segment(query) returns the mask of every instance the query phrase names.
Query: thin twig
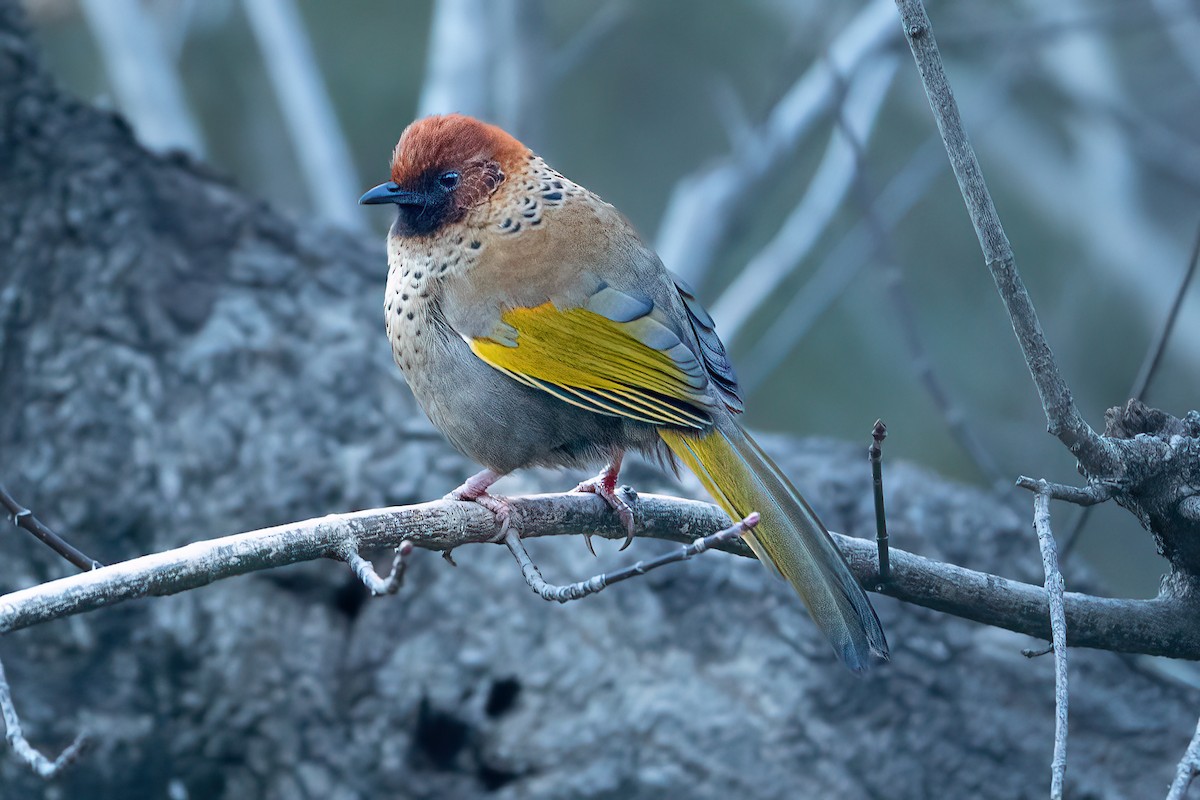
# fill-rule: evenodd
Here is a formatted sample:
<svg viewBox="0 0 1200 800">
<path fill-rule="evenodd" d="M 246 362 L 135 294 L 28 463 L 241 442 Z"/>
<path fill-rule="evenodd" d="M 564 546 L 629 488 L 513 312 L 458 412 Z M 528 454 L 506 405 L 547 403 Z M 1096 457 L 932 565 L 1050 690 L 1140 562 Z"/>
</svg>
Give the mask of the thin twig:
<svg viewBox="0 0 1200 800">
<path fill-rule="evenodd" d="M 520 566 L 525 581 L 534 592 L 547 601 L 565 603 L 594 594 L 613 584 L 644 574 L 663 566 L 683 561 L 720 546 L 745 534 L 759 522 L 759 515 L 756 511 L 732 526 L 705 537 L 696 539 L 692 543 L 657 558 L 639 561 L 631 565 L 613 572 L 599 574 L 583 581 L 565 585 L 549 584 L 543 577 L 524 546 L 519 531 L 511 527 L 505 534 L 504 542 Z"/>
<path fill-rule="evenodd" d="M 1167 796 L 1167 800 L 1184 800 L 1191 782 L 1200 772 L 1200 723 L 1198 723 L 1197 728 L 1177 768 L 1177 773 Z"/>
<path fill-rule="evenodd" d="M 359 550 L 394 547 L 409 538 L 415 547 L 444 551 L 469 544 L 498 541 L 496 517 L 476 503 L 441 500 L 423 504 L 333 515 L 196 543 L 35 586 L 0 596 L 0 634 L 137 598 L 178 593 L 237 575 L 324 557 L 341 558 L 349 545 Z M 1048 604 L 1044 588 L 928 559 L 890 547 L 891 580 L 878 591 L 902 601 L 1047 640 L 1051 638 Z M 1114 599 L 1069 592 L 1066 599 L 1070 646 L 1200 660 L 1200 627 L 1194 623 L 1200 608 L 1194 598 L 1167 595 L 1151 600 Z M 524 537 L 593 534 L 622 541 L 628 532 L 602 499 L 591 495 L 569 493 L 506 498 L 510 506 L 522 517 Z M 687 543 L 694 541 L 696 531 L 719 530 L 731 524 L 727 516 L 712 504 L 644 493 L 633 500 L 638 536 Z M 873 591 L 879 586 L 876 542 L 833 534 L 858 582 Z M 741 541 L 729 541 L 718 548 L 750 558 L 750 551 Z"/>
<path fill-rule="evenodd" d="M 375 595 L 394 594 L 401 588 L 410 557 L 414 550 L 413 542 L 406 540 L 396 547 L 391 569 L 387 577 L 379 576 L 371 562 L 360 555 L 357 550 L 347 550 L 344 555 L 344 559 L 364 585 Z"/>
<path fill-rule="evenodd" d="M 1038 390 L 1050 432 L 1066 445 L 1090 474 L 1111 474 L 1116 455 L 1081 416 L 1046 340 L 1031 299 L 1017 270 L 1012 250 L 983 177 L 979 164 L 964 128 L 952 90 L 947 80 L 928 17 L 921 0 L 894 0 L 903 22 L 903 29 L 918 68 L 927 97 L 978 238 L 986 263 L 1004 303 L 1028 367 Z"/>
<path fill-rule="evenodd" d="M 1046 580 L 1045 587 L 1048 594 L 1055 668 L 1055 725 L 1054 748 L 1051 767 L 1052 773 L 1051 800 L 1062 800 L 1067 753 L 1068 713 L 1067 627 L 1064 603 L 1064 582 L 1058 566 L 1056 548 L 1050 521 L 1050 506 L 1051 494 L 1049 484 L 1043 482 L 1041 489 L 1034 495 L 1034 525 L 1040 548 Z"/>
<path fill-rule="evenodd" d="M 1161 327 L 1141 366 L 1130 392 L 1130 397 L 1143 401 L 1157 371 L 1172 333 L 1188 289 L 1197 271 L 1197 267 L 1200 262 L 1200 227 L 1198 227 L 1186 270 Z"/>
<path fill-rule="evenodd" d="M 1092 484 L 1083 488 L 1050 482 L 1021 475 L 1016 482 L 1016 486 L 1035 493 L 1046 493 L 1053 499 L 1064 501 L 1080 506 L 1087 507 L 1102 503 L 1112 498 L 1116 488 L 1110 484 Z"/>
<path fill-rule="evenodd" d="M 57 758 L 52 761 L 35 749 L 24 736 L 19 718 L 14 705 L 9 684 L 5 674 L 2 662 L 0 662 L 0 708 L 6 728 L 6 737 L 15 755 L 23 761 L 41 777 L 47 779 L 52 778 L 74 761 L 85 745 L 87 740 L 86 734 L 81 732 L 68 747 L 63 750 Z"/>
<path fill-rule="evenodd" d="M 1144 400 L 1161 361 L 1188 289 L 1197 271 L 1197 267 L 1200 262 L 1200 225 L 1198 227 L 1186 270 L 1166 316 L 1158 333 L 1148 350 L 1129 393 L 1129 397 L 1138 400 Z M 1091 514 L 1090 507 L 1084 507 L 1076 516 L 1071 527 L 1065 536 L 1061 551 L 1064 559 L 1070 554 L 1078 540 Z"/>
<path fill-rule="evenodd" d="M 886 426 L 881 419 L 876 421 L 872 431 L 872 443 L 869 448 L 869 456 L 872 472 L 874 503 L 876 522 L 876 540 L 878 555 L 878 573 L 880 585 L 886 583 L 890 576 L 889 539 L 886 524 L 882 475 L 882 444 L 887 435 Z"/>
<path fill-rule="evenodd" d="M 43 523 L 27 508 L 18 503 L 7 490 L 4 485 L 0 483 L 0 506 L 7 511 L 13 524 L 29 532 L 65 559 L 80 569 L 86 571 L 102 567 L 101 563 L 91 558 L 70 544 Z"/>
</svg>

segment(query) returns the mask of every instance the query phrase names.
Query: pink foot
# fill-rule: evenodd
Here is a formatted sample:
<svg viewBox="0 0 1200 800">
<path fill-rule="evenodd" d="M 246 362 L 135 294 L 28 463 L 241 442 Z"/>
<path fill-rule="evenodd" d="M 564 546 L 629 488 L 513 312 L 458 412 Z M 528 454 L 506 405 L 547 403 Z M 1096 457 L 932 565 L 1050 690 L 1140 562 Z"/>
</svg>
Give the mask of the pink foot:
<svg viewBox="0 0 1200 800">
<path fill-rule="evenodd" d="M 603 499 L 617 514 L 626 530 L 626 538 L 620 550 L 623 550 L 629 546 L 634 537 L 635 520 L 633 511 L 629 504 L 617 491 L 617 482 L 623 454 L 618 453 L 606 467 L 597 476 L 579 484 L 573 491 L 578 492 L 595 494 Z M 595 553 L 590 534 L 585 534 L 585 543 L 594 557 Z"/>
<path fill-rule="evenodd" d="M 506 498 L 488 494 L 489 487 L 503 476 L 490 469 L 485 469 L 470 478 L 446 495 L 443 499 L 474 502 L 492 512 L 500 525 L 498 539 L 503 539 L 513 522 L 512 506 Z"/>
</svg>

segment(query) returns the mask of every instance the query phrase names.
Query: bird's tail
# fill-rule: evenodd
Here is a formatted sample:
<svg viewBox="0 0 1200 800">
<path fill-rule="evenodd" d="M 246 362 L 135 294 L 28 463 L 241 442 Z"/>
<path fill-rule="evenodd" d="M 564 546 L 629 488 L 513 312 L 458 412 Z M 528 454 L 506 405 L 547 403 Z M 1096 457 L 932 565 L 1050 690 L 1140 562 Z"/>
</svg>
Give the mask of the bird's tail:
<svg viewBox="0 0 1200 800">
<path fill-rule="evenodd" d="M 852 575 L 840 551 L 815 513 L 774 463 L 736 422 L 726 419 L 699 436 L 660 428 L 660 436 L 675 455 L 697 476 L 713 498 L 736 521 L 757 510 L 762 521 L 744 537 L 761 562 L 786 580 L 795 588 L 817 624 L 844 663 L 857 673 L 869 667 L 871 655 L 887 660 L 888 647 L 880 622 L 865 594 Z"/>
</svg>

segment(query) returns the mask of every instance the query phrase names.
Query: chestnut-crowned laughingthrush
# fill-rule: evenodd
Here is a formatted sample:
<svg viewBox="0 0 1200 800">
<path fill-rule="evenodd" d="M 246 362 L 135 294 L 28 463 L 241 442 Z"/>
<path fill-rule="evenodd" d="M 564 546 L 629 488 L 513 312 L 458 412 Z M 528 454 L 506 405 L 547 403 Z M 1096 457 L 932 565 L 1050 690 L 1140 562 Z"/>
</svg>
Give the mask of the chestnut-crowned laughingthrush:
<svg viewBox="0 0 1200 800">
<path fill-rule="evenodd" d="M 451 494 L 505 512 L 504 501 L 486 494 L 489 486 L 504 474 L 528 466 L 579 466 L 608 462 L 598 477 L 578 487 L 598 494 L 617 510 L 632 535 L 633 514 L 615 487 L 623 453 L 630 449 L 669 461 L 673 456 L 693 471 L 717 503 L 736 520 L 758 510 L 762 520 L 745 538 L 761 562 L 790 581 L 840 658 L 855 672 L 867 668 L 871 656 L 887 658 L 887 643 L 875 612 L 822 523 L 791 483 L 734 419 L 743 407 L 731 363 L 710 317 L 687 286 L 671 274 L 615 207 L 561 175 L 505 131 L 463 115 L 444 115 L 417 120 L 403 132 L 392 158 L 391 179 L 364 194 L 362 204 L 396 204 L 398 213 L 387 240 L 389 268 L 385 302 L 386 326 L 394 357 L 422 409 L 458 450 L 487 467 Z"/>
</svg>

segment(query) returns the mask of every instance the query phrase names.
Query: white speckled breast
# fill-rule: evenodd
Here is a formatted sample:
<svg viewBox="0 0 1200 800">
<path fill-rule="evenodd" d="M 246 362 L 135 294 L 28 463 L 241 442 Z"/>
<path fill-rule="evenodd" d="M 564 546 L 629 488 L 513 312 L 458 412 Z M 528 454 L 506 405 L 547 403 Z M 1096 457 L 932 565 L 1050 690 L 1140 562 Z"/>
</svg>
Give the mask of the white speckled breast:
<svg viewBox="0 0 1200 800">
<path fill-rule="evenodd" d="M 489 246 L 504 247 L 504 241 L 524 230 L 541 226 L 545 208 L 562 206 L 569 197 L 586 195 L 586 191 L 549 167 L 540 157 L 530 154 L 527 173 L 521 176 L 507 176 L 493 199 L 461 222 L 431 236 L 414 237 L 388 236 L 389 273 L 385 297 L 385 321 L 394 359 L 415 392 L 420 393 L 421 372 L 431 366 L 434 326 L 444 325 L 438 305 L 442 280 L 467 273 L 485 254 Z"/>
</svg>

